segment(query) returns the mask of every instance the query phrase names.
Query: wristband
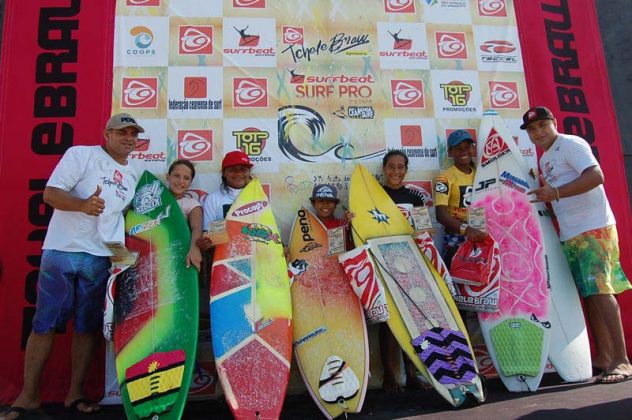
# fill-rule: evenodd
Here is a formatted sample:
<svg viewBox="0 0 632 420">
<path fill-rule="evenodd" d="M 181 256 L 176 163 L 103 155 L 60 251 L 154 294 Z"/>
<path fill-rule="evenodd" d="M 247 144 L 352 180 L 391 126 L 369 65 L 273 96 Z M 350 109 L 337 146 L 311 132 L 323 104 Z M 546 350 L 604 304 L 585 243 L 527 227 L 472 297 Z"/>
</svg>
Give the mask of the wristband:
<svg viewBox="0 0 632 420">
<path fill-rule="evenodd" d="M 460 224 L 459 231 L 461 235 L 465 235 L 466 233 L 466 231 L 469 226 L 467 223 Z"/>
<path fill-rule="evenodd" d="M 560 197 L 559 190 L 556 186 L 555 188 L 556 196 L 556 201 L 559 202 Z"/>
</svg>

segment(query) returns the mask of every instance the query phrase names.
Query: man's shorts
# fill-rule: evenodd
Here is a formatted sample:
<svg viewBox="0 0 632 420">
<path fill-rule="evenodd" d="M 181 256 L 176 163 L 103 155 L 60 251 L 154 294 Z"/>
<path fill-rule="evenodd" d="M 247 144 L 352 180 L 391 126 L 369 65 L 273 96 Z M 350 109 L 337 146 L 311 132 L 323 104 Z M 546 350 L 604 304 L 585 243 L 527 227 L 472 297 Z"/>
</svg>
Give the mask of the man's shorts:
<svg viewBox="0 0 632 420">
<path fill-rule="evenodd" d="M 109 257 L 96 256 L 81 252 L 69 252 L 53 250 L 43 250 L 38 283 L 38 289 L 35 315 L 33 321 L 33 332 L 40 334 L 45 334 L 52 330 L 59 332 L 65 332 L 67 323 L 74 314 L 74 331 L 82 333 L 90 333 L 100 330 L 102 323 L 106 285 L 109 274 L 110 262 Z"/>
<path fill-rule="evenodd" d="M 619 257 L 618 237 L 615 225 L 585 232 L 561 243 L 564 252 L 580 295 L 584 297 L 601 294 L 617 294 L 632 288 L 621 267 Z"/>
</svg>

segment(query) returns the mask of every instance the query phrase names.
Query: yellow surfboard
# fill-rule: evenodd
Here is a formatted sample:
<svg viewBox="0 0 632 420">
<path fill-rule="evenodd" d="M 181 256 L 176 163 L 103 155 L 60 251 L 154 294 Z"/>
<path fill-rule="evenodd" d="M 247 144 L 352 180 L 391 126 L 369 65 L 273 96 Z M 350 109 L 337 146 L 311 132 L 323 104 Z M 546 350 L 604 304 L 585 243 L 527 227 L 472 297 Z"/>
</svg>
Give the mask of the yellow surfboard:
<svg viewBox="0 0 632 420">
<path fill-rule="evenodd" d="M 481 378 L 472 357 L 474 353 L 462 319 L 448 289 L 435 269 L 424 258 L 412 239 L 413 229 L 400 211 L 366 167 L 357 165 L 352 175 L 350 189 L 350 210 L 356 215 L 352 221 L 352 231 L 356 245 L 368 243 L 383 283 L 390 315 L 387 323 L 403 350 L 432 386 L 452 405 L 459 406 L 466 400 L 467 394 L 472 394 L 480 403 L 486 399 Z"/>
<path fill-rule="evenodd" d="M 345 275 L 336 255 L 329 255 L 329 246 L 326 228 L 315 215 L 302 207 L 297 213 L 289 243 L 290 259 L 290 269 L 295 275 L 291 288 L 293 312 L 293 347 L 300 372 L 309 391 L 316 404 L 327 418 L 334 418 L 342 414 L 361 412 L 368 382 L 369 366 L 368 338 L 363 310 Z"/>
</svg>

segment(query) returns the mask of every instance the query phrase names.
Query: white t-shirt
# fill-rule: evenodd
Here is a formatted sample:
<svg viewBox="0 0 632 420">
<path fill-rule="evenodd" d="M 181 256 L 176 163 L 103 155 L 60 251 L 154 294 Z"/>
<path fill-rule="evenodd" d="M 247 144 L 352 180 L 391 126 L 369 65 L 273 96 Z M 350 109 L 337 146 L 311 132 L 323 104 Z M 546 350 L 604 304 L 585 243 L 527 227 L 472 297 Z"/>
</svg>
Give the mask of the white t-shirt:
<svg viewBox="0 0 632 420">
<path fill-rule="evenodd" d="M 71 252 L 84 252 L 99 256 L 111 256 L 110 251 L 103 245 L 103 241 L 117 241 L 124 242 L 124 218 L 122 212 L 130 203 L 134 195 L 138 177 L 131 165 L 122 165 L 118 163 L 103 150 L 101 146 L 75 146 L 67 150 L 54 170 L 46 186 L 62 189 L 77 197 L 85 199 L 93 194 L 99 185 L 102 189 L 100 197 L 105 200 L 105 209 L 100 216 L 91 216 L 82 212 L 66 211 L 55 209 L 49 225 L 43 248 Z"/>
<path fill-rule="evenodd" d="M 228 193 L 225 189 L 223 185 L 221 185 L 219 190 L 213 192 L 206 196 L 203 206 L 203 230 L 207 230 L 210 222 L 213 222 L 223 220 L 229 208 L 239 195 L 243 189 L 234 189 L 228 186 Z"/>
<path fill-rule="evenodd" d="M 177 202 L 184 215 L 187 220 L 190 213 L 193 209 L 197 207 L 201 207 L 201 204 L 195 199 L 190 197 L 184 196 L 179 199 L 177 199 Z"/>
<path fill-rule="evenodd" d="M 587 192 L 574 196 L 560 199 L 559 202 L 553 200 L 552 205 L 560 226 L 560 240 L 565 241 L 590 230 L 601 228 L 615 224 L 615 220 L 602 184 Z M 554 187 L 560 187 L 578 178 L 584 170 L 593 166 L 599 166 L 586 141 L 580 137 L 572 135 L 559 134 L 550 148 L 543 153 L 539 163 L 541 172 L 547 181 Z"/>
</svg>

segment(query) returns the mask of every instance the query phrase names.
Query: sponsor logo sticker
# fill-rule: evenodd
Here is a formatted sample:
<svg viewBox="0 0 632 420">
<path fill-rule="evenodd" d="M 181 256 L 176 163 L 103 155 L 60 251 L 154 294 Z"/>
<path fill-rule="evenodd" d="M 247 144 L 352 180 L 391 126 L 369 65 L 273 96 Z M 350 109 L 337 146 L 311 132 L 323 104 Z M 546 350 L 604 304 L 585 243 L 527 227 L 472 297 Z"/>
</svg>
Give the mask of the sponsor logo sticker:
<svg viewBox="0 0 632 420">
<path fill-rule="evenodd" d="M 480 165 L 484 167 L 510 152 L 509 147 L 504 140 L 496 130 L 492 128 L 487 138 L 483 147 L 483 154 Z"/>
<path fill-rule="evenodd" d="M 252 202 L 240 207 L 232 212 L 231 215 L 235 217 L 242 217 L 256 213 L 261 211 L 268 206 L 268 201 L 255 201 L 257 202 Z"/>
<path fill-rule="evenodd" d="M 139 214 L 144 214 L 149 212 L 162 205 L 161 196 L 164 189 L 161 185 L 160 181 L 157 180 L 149 184 L 143 186 L 135 195 L 133 201 L 134 211 Z"/>
<path fill-rule="evenodd" d="M 448 186 L 445 182 L 441 181 L 437 181 L 435 186 L 435 190 L 437 193 L 446 194 L 448 191 Z"/>
</svg>

